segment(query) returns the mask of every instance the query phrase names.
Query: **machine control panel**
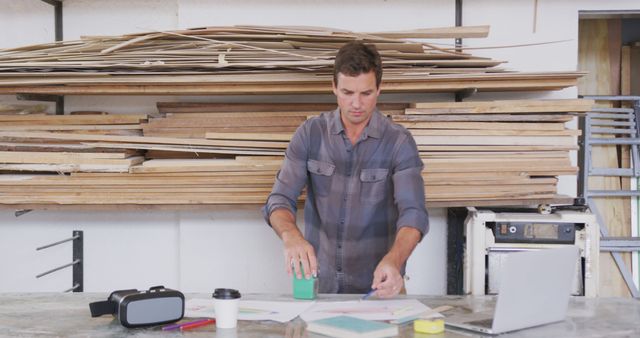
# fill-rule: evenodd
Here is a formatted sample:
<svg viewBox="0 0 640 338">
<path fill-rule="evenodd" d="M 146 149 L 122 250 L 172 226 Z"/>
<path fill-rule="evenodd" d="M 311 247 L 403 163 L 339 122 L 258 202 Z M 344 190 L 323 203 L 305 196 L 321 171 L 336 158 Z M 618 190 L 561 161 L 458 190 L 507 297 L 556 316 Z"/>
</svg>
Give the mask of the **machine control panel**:
<svg viewBox="0 0 640 338">
<path fill-rule="evenodd" d="M 496 243 L 529 243 L 552 244 L 571 244 L 575 243 L 575 235 L 576 229 L 584 228 L 584 224 L 576 223 L 531 222 L 487 222 L 486 226 L 492 229 Z"/>
</svg>

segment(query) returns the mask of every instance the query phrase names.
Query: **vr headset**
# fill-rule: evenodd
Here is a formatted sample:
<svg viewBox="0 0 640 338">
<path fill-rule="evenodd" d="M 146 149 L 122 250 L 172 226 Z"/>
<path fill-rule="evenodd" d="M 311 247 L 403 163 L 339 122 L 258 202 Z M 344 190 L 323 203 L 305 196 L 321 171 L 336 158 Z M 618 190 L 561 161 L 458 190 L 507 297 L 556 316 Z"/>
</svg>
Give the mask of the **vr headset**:
<svg viewBox="0 0 640 338">
<path fill-rule="evenodd" d="M 112 292 L 106 301 L 94 302 L 89 304 L 92 318 L 107 314 L 111 314 L 115 316 L 123 326 L 130 328 L 165 324 L 177 321 L 184 317 L 185 299 L 183 294 L 178 291 L 164 288 L 164 286 L 155 286 L 145 291 L 139 291 L 135 289 L 123 290 L 119 290 Z"/>
</svg>

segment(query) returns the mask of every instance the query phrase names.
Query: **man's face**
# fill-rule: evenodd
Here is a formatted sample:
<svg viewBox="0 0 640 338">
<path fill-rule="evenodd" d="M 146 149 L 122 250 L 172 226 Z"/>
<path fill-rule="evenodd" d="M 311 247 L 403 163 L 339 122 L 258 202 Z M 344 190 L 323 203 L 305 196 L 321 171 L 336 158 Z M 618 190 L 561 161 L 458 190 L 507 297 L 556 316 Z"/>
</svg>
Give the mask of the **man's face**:
<svg viewBox="0 0 640 338">
<path fill-rule="evenodd" d="M 372 70 L 371 72 L 365 73 L 355 76 L 349 76 L 339 73 L 337 77 L 337 83 L 333 83 L 333 91 L 337 98 L 337 102 L 341 112 L 342 121 L 346 128 L 368 123 L 369 120 L 376 106 L 377 98 L 380 93 L 380 89 L 376 85 L 376 79 L 375 74 Z"/>
</svg>

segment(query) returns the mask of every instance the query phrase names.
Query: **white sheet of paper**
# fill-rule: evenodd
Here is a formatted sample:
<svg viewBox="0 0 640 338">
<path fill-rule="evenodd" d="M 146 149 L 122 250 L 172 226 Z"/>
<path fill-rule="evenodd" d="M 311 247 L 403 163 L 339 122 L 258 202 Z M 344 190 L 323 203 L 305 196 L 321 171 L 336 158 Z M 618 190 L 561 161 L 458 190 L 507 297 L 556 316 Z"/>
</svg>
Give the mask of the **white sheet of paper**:
<svg viewBox="0 0 640 338">
<path fill-rule="evenodd" d="M 337 302 L 318 302 L 299 316 L 307 322 L 341 315 L 346 315 L 368 320 L 395 320 L 412 316 L 416 316 L 431 309 L 417 300 L 411 299 L 403 299 L 401 300 L 361 300 Z"/>
<path fill-rule="evenodd" d="M 292 302 L 278 301 L 241 300 L 239 303 L 239 311 L 238 320 L 271 320 L 283 323 L 292 320 L 306 310 L 312 306 L 315 302 L 311 301 L 298 301 Z M 202 299 L 196 298 L 194 299 L 187 299 L 185 306 L 185 317 L 198 317 L 215 318 L 214 299 Z"/>
</svg>

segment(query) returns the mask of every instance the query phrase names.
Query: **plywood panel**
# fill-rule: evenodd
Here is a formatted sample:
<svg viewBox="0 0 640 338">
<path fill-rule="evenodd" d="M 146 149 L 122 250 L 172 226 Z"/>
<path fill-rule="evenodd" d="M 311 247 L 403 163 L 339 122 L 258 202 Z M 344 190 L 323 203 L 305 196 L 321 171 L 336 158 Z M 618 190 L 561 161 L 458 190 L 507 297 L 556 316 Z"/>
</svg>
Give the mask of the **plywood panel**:
<svg viewBox="0 0 640 338">
<path fill-rule="evenodd" d="M 578 94 L 587 95 L 618 95 L 620 91 L 620 80 L 621 28 L 620 20 L 594 19 L 590 20 L 580 20 L 579 27 L 579 69 L 590 73 L 578 81 Z M 628 236 L 630 228 L 628 209 L 624 205 L 629 203 L 629 198 L 608 198 L 596 200 L 597 206 L 609 231 L 610 236 Z M 600 296 L 629 296 L 629 292 L 610 254 L 601 253 L 600 286 Z M 592 153 L 593 165 L 599 167 L 618 167 L 619 160 L 617 151 L 608 147 L 594 147 Z M 590 190 L 621 189 L 621 183 L 619 178 L 611 177 L 591 177 L 589 181 Z M 629 261 L 628 253 L 624 260 Z"/>
</svg>

